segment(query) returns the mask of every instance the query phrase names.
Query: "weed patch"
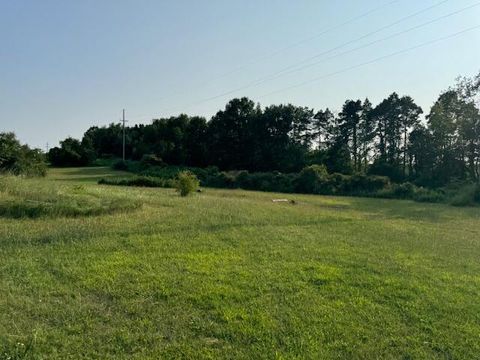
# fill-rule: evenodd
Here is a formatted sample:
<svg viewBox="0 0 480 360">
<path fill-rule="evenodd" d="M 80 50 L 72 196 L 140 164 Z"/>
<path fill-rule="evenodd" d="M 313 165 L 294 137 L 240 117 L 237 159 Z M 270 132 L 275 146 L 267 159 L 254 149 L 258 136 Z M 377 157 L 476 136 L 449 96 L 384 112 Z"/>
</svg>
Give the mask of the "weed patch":
<svg viewBox="0 0 480 360">
<path fill-rule="evenodd" d="M 94 216 L 135 210 L 141 206 L 140 201 L 134 201 L 125 197 L 99 193 L 88 190 L 81 186 L 62 186 L 58 187 L 53 184 L 44 182 L 35 182 L 25 179 L 14 177 L 2 177 L 0 180 L 0 216 L 14 219 L 27 218 L 52 217 L 69 217 Z"/>
</svg>

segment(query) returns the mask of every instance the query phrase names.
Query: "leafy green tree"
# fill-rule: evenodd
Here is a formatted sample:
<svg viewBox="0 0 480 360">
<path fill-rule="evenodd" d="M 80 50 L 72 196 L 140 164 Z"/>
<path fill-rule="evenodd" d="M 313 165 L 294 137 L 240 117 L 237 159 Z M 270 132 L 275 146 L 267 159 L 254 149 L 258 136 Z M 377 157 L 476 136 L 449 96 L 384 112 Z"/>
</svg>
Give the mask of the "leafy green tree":
<svg viewBox="0 0 480 360">
<path fill-rule="evenodd" d="M 416 180 L 420 185 L 427 186 L 432 185 L 434 172 L 435 156 L 433 135 L 431 133 L 428 128 L 422 125 L 418 124 L 409 135 L 409 144 L 408 148 L 409 156 L 409 173 L 411 178 Z"/>
<path fill-rule="evenodd" d="M 354 101 L 349 99 L 343 106 L 342 112 L 339 114 L 340 128 L 341 133 L 346 146 L 349 146 L 351 154 L 353 158 L 353 166 L 355 171 L 360 170 L 359 142 L 359 131 L 362 112 L 363 109 L 361 100 Z"/>
<path fill-rule="evenodd" d="M 325 164 L 327 168 L 329 173 L 340 173 L 349 175 L 353 173 L 354 169 L 352 164 L 350 151 L 347 143 L 345 142 L 343 137 L 339 136 L 331 145 L 328 149 L 326 155 L 326 159 Z"/>
<path fill-rule="evenodd" d="M 44 154 L 39 149 L 30 149 L 27 145 L 23 145 L 19 142 L 14 133 L 0 133 L 0 172 L 7 172 L 15 175 L 36 176 L 46 176 L 46 166 Z"/>
<path fill-rule="evenodd" d="M 313 119 L 312 124 L 312 135 L 317 142 L 317 149 L 325 149 L 328 145 L 333 135 L 335 124 L 335 117 L 333 113 L 327 108 L 325 111 L 321 110 L 316 113 Z"/>
<path fill-rule="evenodd" d="M 247 98 L 232 99 L 226 106 L 225 110 L 219 111 L 211 120 L 208 125 L 209 157 L 209 163 L 226 170 L 239 169 L 249 169 L 251 166 L 252 144 L 253 140 L 251 135 L 252 124 L 259 115 L 261 111 L 256 107 L 255 103 Z"/>
<path fill-rule="evenodd" d="M 207 166 L 207 152 L 208 148 L 207 139 L 207 131 L 208 129 L 206 119 L 202 117 L 191 117 L 189 120 L 185 129 L 184 142 L 184 147 L 186 151 L 186 159 L 185 163 L 190 166 L 201 167 Z"/>
<path fill-rule="evenodd" d="M 372 117 L 372 105 L 368 98 L 363 102 L 361 116 L 359 127 L 359 132 L 360 154 L 363 171 L 366 173 L 368 169 L 368 165 L 370 161 L 370 155 L 373 149 L 373 145 L 375 137 L 375 124 Z"/>
<path fill-rule="evenodd" d="M 301 170 L 306 164 L 307 155 L 310 149 L 313 137 L 311 129 L 311 125 L 313 118 L 313 110 L 302 107 L 297 107 L 290 105 L 273 105 L 267 108 L 255 118 L 251 128 L 251 135 L 254 140 L 253 147 L 253 158 L 257 162 L 251 166 L 251 170 L 262 170 L 266 171 L 277 170 L 286 172 L 297 171 Z"/>
<path fill-rule="evenodd" d="M 295 165 L 298 154 L 294 154 L 289 150 L 293 150 L 290 135 L 293 130 L 293 116 L 291 107 L 283 105 L 273 105 L 266 108 L 251 125 L 251 130 L 253 142 L 252 161 L 253 165 L 250 170 L 263 171 L 268 171 L 275 170 L 284 171 L 296 166 Z"/>
<path fill-rule="evenodd" d="M 407 170 L 408 144 L 408 139 L 409 133 L 411 129 L 419 124 L 419 116 L 424 112 L 419 106 L 415 104 L 414 100 L 409 96 L 405 96 L 399 99 L 399 107 L 398 111 L 399 115 L 399 123 L 402 128 L 403 136 L 402 153 L 403 151 L 403 175 L 405 178 L 407 174 Z"/>
<path fill-rule="evenodd" d="M 470 178 L 480 182 L 480 119 L 479 115 L 480 111 L 480 73 L 472 78 L 463 78 L 459 79 L 454 91 L 456 91 L 457 95 L 462 102 L 462 109 L 463 115 L 459 122 L 459 135 L 462 142 L 462 146 L 467 162 L 467 166 Z"/>
<path fill-rule="evenodd" d="M 52 165 L 57 166 L 85 166 L 89 164 L 94 159 L 94 155 L 88 148 L 84 147 L 80 141 L 76 139 L 70 137 L 60 142 L 60 147 L 55 147 L 51 149 L 48 154 L 48 158 Z"/>
</svg>

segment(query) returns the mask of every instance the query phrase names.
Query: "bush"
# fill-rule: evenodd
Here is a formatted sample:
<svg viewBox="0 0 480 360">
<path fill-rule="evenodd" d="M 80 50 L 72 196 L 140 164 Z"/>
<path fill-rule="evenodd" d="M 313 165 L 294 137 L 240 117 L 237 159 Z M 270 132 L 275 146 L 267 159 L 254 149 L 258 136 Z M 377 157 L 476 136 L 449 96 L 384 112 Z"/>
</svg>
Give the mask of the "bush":
<svg viewBox="0 0 480 360">
<path fill-rule="evenodd" d="M 236 174 L 229 172 L 230 173 L 216 171 L 215 169 L 208 168 L 202 171 L 197 168 L 192 168 L 191 172 L 195 174 L 200 181 L 201 185 L 206 187 L 221 188 L 227 188 L 231 189 L 237 187 L 236 180 Z"/>
<path fill-rule="evenodd" d="M 177 192 L 179 192 L 182 197 L 188 196 L 190 194 L 198 189 L 200 183 L 199 182 L 198 178 L 192 173 L 188 171 L 183 171 L 178 174 L 177 179 L 176 186 Z"/>
<path fill-rule="evenodd" d="M 248 190 L 255 190 L 276 192 L 289 193 L 294 192 L 294 185 L 297 175 L 295 174 L 285 174 L 278 172 L 250 173 L 246 171 L 242 171 L 237 173 L 234 180 L 234 186 L 237 187 Z"/>
<path fill-rule="evenodd" d="M 22 175 L 30 177 L 41 176 L 45 176 L 47 169 L 43 153 L 37 149 L 31 149 L 25 145 L 21 145 L 13 133 L 0 133 L 0 172 L 13 174 L 14 175 Z"/>
<path fill-rule="evenodd" d="M 480 184 L 477 184 L 475 189 L 474 196 L 474 201 L 476 204 L 480 204 Z"/>
<path fill-rule="evenodd" d="M 303 169 L 298 176 L 296 186 L 296 190 L 303 193 L 317 194 L 321 192 L 321 185 L 326 181 L 328 177 L 328 173 L 326 167 L 323 165 L 312 165 Z"/>
<path fill-rule="evenodd" d="M 137 177 L 121 179 L 117 178 L 103 178 L 98 181 L 98 184 L 103 185 L 125 186 L 140 187 L 163 188 L 173 188 L 176 186 L 176 182 L 171 179 L 163 179 L 151 177 L 143 176 L 137 176 Z"/>
<path fill-rule="evenodd" d="M 246 171 L 237 171 L 221 172 L 215 167 L 202 168 L 170 166 L 149 166 L 147 170 L 140 170 L 137 162 L 128 162 L 128 170 L 143 174 L 135 179 L 123 180 L 102 180 L 104 184 L 131 186 L 162 187 L 177 187 L 177 179 L 181 173 L 188 172 L 196 177 L 202 186 L 218 188 L 239 188 L 256 191 L 266 191 L 284 193 L 298 193 L 349 196 L 361 196 L 400 199 L 408 199 L 423 202 L 443 202 L 447 197 L 444 190 L 435 190 L 418 187 L 411 183 L 391 184 L 389 177 L 362 174 L 346 175 L 338 173 L 328 174 L 325 165 L 312 165 L 305 168 L 299 173 L 284 174 L 279 172 L 250 173 Z M 446 191 L 452 193 L 458 191 L 458 186 L 454 189 Z M 476 196 L 480 199 L 480 188 Z"/>
<path fill-rule="evenodd" d="M 390 181 L 388 177 L 382 176 L 369 176 L 361 174 L 356 174 L 351 177 L 349 182 L 349 186 L 346 190 L 351 194 L 368 194 L 375 193 L 381 190 L 386 188 L 390 185 Z"/>
<path fill-rule="evenodd" d="M 69 137 L 60 143 L 60 147 L 55 147 L 51 149 L 48 153 L 48 159 L 52 165 L 61 167 L 70 166 L 85 166 L 91 164 L 95 159 L 95 154 L 91 148 L 82 144 L 79 140 L 75 139 Z"/>
<path fill-rule="evenodd" d="M 142 171 L 141 170 L 141 174 L 147 176 L 152 176 L 164 179 L 174 179 L 177 177 L 179 173 L 186 170 L 186 168 L 174 166 L 163 167 L 153 166 L 152 166 L 147 169 Z"/>
<path fill-rule="evenodd" d="M 117 160 L 119 161 L 114 162 L 112 166 L 112 167 L 114 170 L 123 171 L 127 171 L 129 168 L 127 161 L 121 160 Z"/>
<path fill-rule="evenodd" d="M 421 187 L 416 190 L 414 197 L 414 200 L 418 202 L 422 202 L 435 203 L 443 202 L 445 199 L 445 194 L 442 192 L 438 190 L 432 190 Z"/>
<path fill-rule="evenodd" d="M 93 161 L 92 161 L 90 165 L 92 166 L 105 167 L 109 167 L 113 168 L 114 163 L 117 161 L 115 158 L 98 158 Z"/>
<path fill-rule="evenodd" d="M 480 204 L 480 185 L 476 184 L 469 184 L 460 188 L 453 196 L 450 201 L 450 204 L 454 206 L 472 206 Z"/>
<path fill-rule="evenodd" d="M 393 185 L 393 196 L 398 199 L 413 199 L 416 192 L 416 187 L 412 183 L 408 182 L 397 185 Z"/>
<path fill-rule="evenodd" d="M 368 170 L 368 174 L 371 175 L 385 176 L 389 178 L 394 182 L 401 182 L 404 178 L 403 174 L 399 166 L 395 166 L 386 162 L 382 159 L 378 159 L 370 166 Z"/>
<path fill-rule="evenodd" d="M 146 168 L 148 168 L 152 166 L 165 167 L 166 165 L 162 159 L 156 155 L 154 154 L 147 154 L 143 155 L 140 161 L 141 167 Z"/>
</svg>

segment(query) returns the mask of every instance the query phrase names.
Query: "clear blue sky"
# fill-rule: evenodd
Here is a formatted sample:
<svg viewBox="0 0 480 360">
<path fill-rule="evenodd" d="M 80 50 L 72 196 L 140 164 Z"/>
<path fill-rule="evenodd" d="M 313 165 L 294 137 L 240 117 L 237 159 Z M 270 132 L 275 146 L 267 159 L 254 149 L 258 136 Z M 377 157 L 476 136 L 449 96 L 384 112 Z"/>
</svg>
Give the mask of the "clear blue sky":
<svg viewBox="0 0 480 360">
<path fill-rule="evenodd" d="M 440 92 L 452 84 L 458 75 L 472 75 L 480 70 L 480 28 L 454 38 L 321 79 L 303 86 L 265 96 L 274 91 L 358 65 L 394 52 L 458 32 L 480 24 L 480 6 L 376 44 L 329 59 L 324 59 L 403 31 L 476 3 L 479 0 L 451 0 L 420 14 L 359 40 L 363 36 L 394 23 L 407 16 L 440 2 L 440 0 L 398 0 L 367 16 L 339 27 L 343 23 L 392 0 L 244 0 L 240 1 L 220 0 L 76 0 L 0 0 L 0 131 L 14 131 L 22 141 L 44 148 L 47 141 L 51 146 L 69 135 L 79 138 L 88 127 L 118 121 L 125 106 L 130 121 L 148 123 L 152 118 L 185 112 L 210 117 L 232 97 L 247 96 L 263 104 L 285 103 L 338 110 L 347 98 L 369 98 L 376 103 L 393 91 L 411 95 L 427 111 Z M 336 47 L 338 49 L 316 59 L 323 62 L 307 68 L 222 97 L 204 100 L 246 85 Z M 282 52 L 277 51 L 310 38 L 310 40 Z M 314 36 L 330 29 L 324 36 Z"/>
</svg>

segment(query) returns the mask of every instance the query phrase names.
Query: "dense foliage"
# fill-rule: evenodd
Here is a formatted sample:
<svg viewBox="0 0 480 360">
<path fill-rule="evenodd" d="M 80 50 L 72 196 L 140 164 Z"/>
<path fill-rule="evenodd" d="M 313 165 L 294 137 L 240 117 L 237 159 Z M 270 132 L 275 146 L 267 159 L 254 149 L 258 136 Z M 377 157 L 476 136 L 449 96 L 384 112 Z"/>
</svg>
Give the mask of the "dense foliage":
<svg viewBox="0 0 480 360">
<path fill-rule="evenodd" d="M 368 100 L 347 100 L 337 115 L 328 109 L 317 111 L 309 108 L 290 105 L 271 105 L 263 109 L 247 98 L 233 99 L 208 122 L 203 118 L 184 115 L 154 120 L 150 125 L 136 125 L 126 129 L 127 157 L 131 160 L 140 160 L 147 166 L 162 166 L 164 162 L 170 165 L 200 167 L 215 166 L 223 170 L 246 170 L 252 172 L 269 172 L 278 171 L 284 173 L 298 172 L 310 165 L 324 165 L 328 172 L 349 175 L 361 173 L 389 177 L 393 182 L 400 183 L 409 181 L 419 186 L 440 187 L 455 181 L 478 182 L 480 175 L 480 113 L 478 103 L 480 76 L 472 79 L 463 79 L 453 88 L 441 94 L 422 122 L 420 117 L 423 111 L 411 97 L 392 94 L 375 106 Z M 119 157 L 122 152 L 122 127 L 116 123 L 106 127 L 92 127 L 84 135 L 82 140 L 67 139 L 61 143 L 61 147 L 52 149 L 49 154 L 50 161 L 56 165 L 81 165 L 103 157 Z"/>
<path fill-rule="evenodd" d="M 18 140 L 13 133 L 0 133 L 0 173 L 7 173 L 15 175 L 36 176 L 45 176 L 46 172 L 46 165 L 44 156 L 40 150 L 30 148 L 26 145 L 22 145 Z"/>
<path fill-rule="evenodd" d="M 183 197 L 187 196 L 196 191 L 200 184 L 198 178 L 192 173 L 188 171 L 182 171 L 177 175 L 176 184 L 176 189 L 179 194 Z"/>
<path fill-rule="evenodd" d="M 102 185 L 165 188 L 177 188 L 179 174 L 187 172 L 195 175 L 201 186 L 216 188 L 239 189 L 285 193 L 292 193 L 326 195 L 355 196 L 395 199 L 406 199 L 420 202 L 441 203 L 449 203 L 456 206 L 465 206 L 480 205 L 480 184 L 459 182 L 452 182 L 447 186 L 434 189 L 416 185 L 410 182 L 398 183 L 393 182 L 386 176 L 359 174 L 348 175 L 337 173 L 329 174 L 325 166 L 321 165 L 311 165 L 296 173 L 265 172 L 231 171 L 221 171 L 215 167 L 204 168 L 172 166 L 145 168 L 142 162 L 128 161 L 123 163 L 127 171 L 137 174 L 122 178 L 102 178 L 98 183 Z"/>
</svg>

